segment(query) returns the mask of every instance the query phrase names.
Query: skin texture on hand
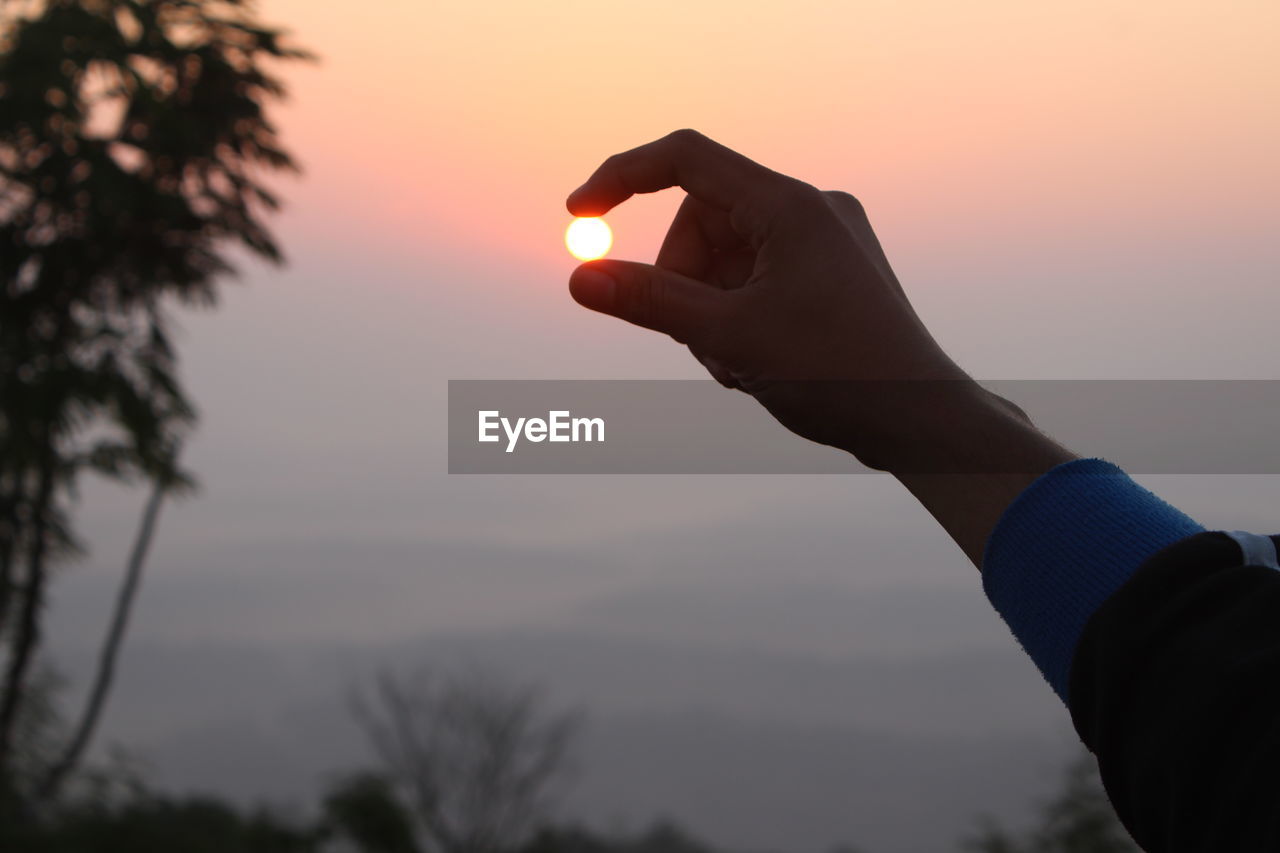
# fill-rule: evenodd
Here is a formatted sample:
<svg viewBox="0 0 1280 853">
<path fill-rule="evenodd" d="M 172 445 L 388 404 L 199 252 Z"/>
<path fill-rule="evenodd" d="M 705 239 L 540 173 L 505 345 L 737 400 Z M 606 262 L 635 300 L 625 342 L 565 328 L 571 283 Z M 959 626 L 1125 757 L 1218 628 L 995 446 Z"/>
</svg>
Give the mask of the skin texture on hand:
<svg viewBox="0 0 1280 853">
<path fill-rule="evenodd" d="M 633 195 L 679 186 L 687 192 L 654 265 L 610 259 L 581 264 L 570 277 L 570 293 L 583 306 L 666 334 L 686 345 L 719 383 L 751 394 L 785 426 L 806 438 L 846 450 L 871 467 L 895 473 L 938 519 L 977 565 L 988 533 L 1005 506 L 1037 475 L 1074 456 L 1038 432 L 1020 410 L 981 388 L 944 353 L 916 314 L 892 270 L 860 203 L 848 193 L 823 191 L 763 166 L 695 132 L 685 129 L 607 159 L 566 201 L 574 216 L 601 216 Z"/>
</svg>

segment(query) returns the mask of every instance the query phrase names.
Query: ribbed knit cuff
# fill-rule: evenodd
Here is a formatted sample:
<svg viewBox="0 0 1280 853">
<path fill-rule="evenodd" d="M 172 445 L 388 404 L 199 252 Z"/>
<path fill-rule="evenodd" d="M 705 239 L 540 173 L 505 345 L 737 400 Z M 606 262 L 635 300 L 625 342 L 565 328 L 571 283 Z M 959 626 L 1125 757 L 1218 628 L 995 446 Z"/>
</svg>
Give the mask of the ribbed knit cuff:
<svg viewBox="0 0 1280 853">
<path fill-rule="evenodd" d="M 1067 702 L 1070 667 L 1082 631 L 1095 610 L 1133 574 L 1146 558 L 1167 545 L 1204 530 L 1199 524 L 1129 478 L 1119 467 L 1100 459 L 1078 459 L 1058 465 L 1035 480 L 1006 508 L 986 544 L 983 566 L 983 585 L 987 596 L 1063 702 Z"/>
</svg>

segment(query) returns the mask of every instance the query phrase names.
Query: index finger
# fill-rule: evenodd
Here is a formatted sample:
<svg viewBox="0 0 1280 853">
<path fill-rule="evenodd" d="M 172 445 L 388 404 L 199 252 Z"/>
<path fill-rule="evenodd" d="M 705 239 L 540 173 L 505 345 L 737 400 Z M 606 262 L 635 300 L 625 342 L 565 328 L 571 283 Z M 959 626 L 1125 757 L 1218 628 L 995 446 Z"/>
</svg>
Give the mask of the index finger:
<svg viewBox="0 0 1280 853">
<path fill-rule="evenodd" d="M 568 211 L 576 216 L 600 216 L 634 194 L 654 192 L 677 185 L 703 202 L 730 213 L 737 207 L 767 195 L 783 176 L 716 142 L 693 130 L 679 130 L 653 142 L 608 158 L 583 185 L 570 194 L 567 200 Z"/>
</svg>

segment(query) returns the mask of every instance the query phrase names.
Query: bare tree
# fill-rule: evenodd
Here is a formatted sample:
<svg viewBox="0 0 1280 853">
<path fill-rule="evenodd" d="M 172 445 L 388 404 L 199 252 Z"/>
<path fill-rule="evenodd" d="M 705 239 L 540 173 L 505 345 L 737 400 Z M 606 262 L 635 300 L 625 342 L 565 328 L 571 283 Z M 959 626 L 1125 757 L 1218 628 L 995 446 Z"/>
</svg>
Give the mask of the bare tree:
<svg viewBox="0 0 1280 853">
<path fill-rule="evenodd" d="M 416 822 L 424 849 L 441 853 L 500 853 L 518 848 L 547 816 L 554 784 L 562 775 L 577 722 L 576 713 L 546 709 L 541 692 L 532 686 L 511 684 L 486 672 L 442 673 L 425 670 L 410 676 L 384 671 L 354 700 L 355 715 Z"/>
</svg>

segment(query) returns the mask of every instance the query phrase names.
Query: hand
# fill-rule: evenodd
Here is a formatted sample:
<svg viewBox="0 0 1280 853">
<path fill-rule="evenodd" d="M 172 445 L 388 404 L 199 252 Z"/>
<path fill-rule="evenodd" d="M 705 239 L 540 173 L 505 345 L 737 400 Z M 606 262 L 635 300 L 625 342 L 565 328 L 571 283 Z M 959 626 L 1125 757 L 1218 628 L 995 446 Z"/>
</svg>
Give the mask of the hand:
<svg viewBox="0 0 1280 853">
<path fill-rule="evenodd" d="M 770 170 L 688 129 L 609 159 L 567 201 L 569 212 L 581 216 L 601 215 L 633 195 L 679 185 L 689 193 L 672 224 L 655 266 L 604 259 L 579 266 L 570 277 L 571 294 L 584 306 L 666 333 L 687 345 L 719 381 L 752 394 L 787 427 L 804 437 L 845 449 L 871 467 L 892 471 L 938 520 L 979 568 L 987 538 L 1006 507 L 1040 474 L 1076 456 L 1034 428 L 1022 410 L 978 386 L 941 350 L 915 313 L 891 269 L 859 203 L 849 194 L 826 192 Z"/>
<path fill-rule="evenodd" d="M 717 380 L 753 395 L 788 428 L 810 439 L 843 448 L 874 468 L 898 467 L 953 407 L 989 403 L 981 390 L 944 353 L 917 316 L 893 272 L 858 200 L 846 193 L 825 191 L 768 169 L 688 129 L 607 159 L 567 201 L 568 211 L 577 216 L 600 216 L 632 195 L 680 185 L 688 193 L 669 230 L 655 265 L 613 260 L 594 261 L 576 268 L 570 279 L 571 294 L 582 305 L 667 334 L 687 345 Z"/>
</svg>

